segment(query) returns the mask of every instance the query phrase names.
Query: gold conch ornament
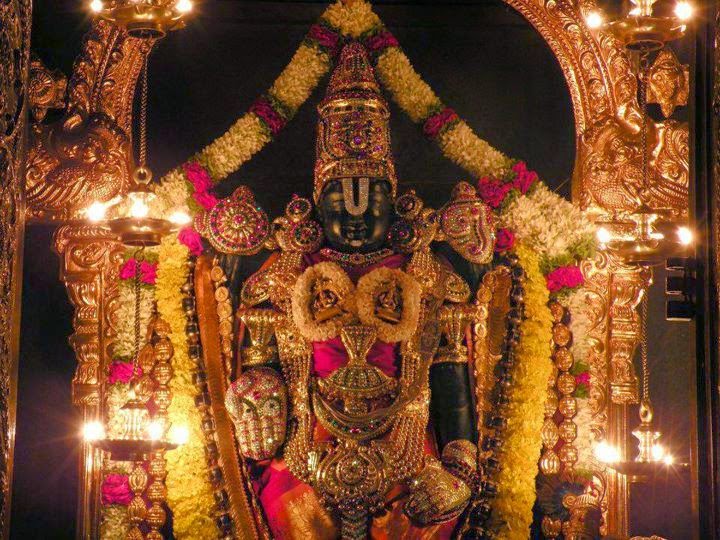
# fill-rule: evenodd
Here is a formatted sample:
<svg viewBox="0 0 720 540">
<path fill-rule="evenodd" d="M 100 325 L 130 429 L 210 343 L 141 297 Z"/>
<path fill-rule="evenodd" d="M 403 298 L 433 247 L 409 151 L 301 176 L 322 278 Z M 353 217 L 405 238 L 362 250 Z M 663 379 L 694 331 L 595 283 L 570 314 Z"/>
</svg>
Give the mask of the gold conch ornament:
<svg viewBox="0 0 720 540">
<path fill-rule="evenodd" d="M 389 127 L 389 111 L 387 103 L 382 96 L 365 48 L 359 42 L 350 42 L 342 51 L 337 66 L 332 75 L 325 98 L 318 107 L 319 118 L 318 123 L 314 185 L 314 199 L 317 203 L 325 186 L 331 181 L 351 178 L 384 179 L 391 185 L 394 198 L 397 188 L 397 180 L 391 153 Z"/>
</svg>

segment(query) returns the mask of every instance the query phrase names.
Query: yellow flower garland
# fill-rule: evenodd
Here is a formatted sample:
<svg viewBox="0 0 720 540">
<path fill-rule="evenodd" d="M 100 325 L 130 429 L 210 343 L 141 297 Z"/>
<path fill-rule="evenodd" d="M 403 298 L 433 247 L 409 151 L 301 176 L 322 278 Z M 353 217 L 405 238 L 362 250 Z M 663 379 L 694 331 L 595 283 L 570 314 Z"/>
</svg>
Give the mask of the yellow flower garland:
<svg viewBox="0 0 720 540">
<path fill-rule="evenodd" d="M 532 508 L 536 497 L 535 484 L 541 448 L 541 433 L 547 382 L 552 371 L 551 350 L 551 338 L 552 318 L 548 307 L 549 293 L 539 265 L 540 259 L 533 251 L 523 244 L 518 244 L 517 254 L 527 277 L 525 285 L 525 320 L 520 324 L 521 339 L 517 347 L 510 404 L 508 408 L 506 436 L 500 456 L 501 468 L 498 474 L 498 493 L 492 504 L 492 518 L 497 537 L 509 540 L 527 540 L 532 519 Z"/>
<path fill-rule="evenodd" d="M 189 357 L 185 333 L 186 322 L 180 291 L 188 276 L 188 249 L 172 236 L 164 239 L 160 247 L 156 286 L 157 305 L 159 314 L 171 327 L 170 339 L 174 349 L 172 363 L 174 372 L 170 384 L 172 399 L 168 412 L 171 424 L 188 426 L 190 434 L 188 442 L 176 449 L 167 453 L 167 501 L 174 514 L 174 533 L 177 538 L 202 540 L 217 537 L 217 530 L 213 519 L 214 507 L 213 492 L 204 465 L 205 457 L 200 415 L 195 406 L 194 399 L 196 391 L 191 379 L 191 373 L 194 367 Z"/>
</svg>

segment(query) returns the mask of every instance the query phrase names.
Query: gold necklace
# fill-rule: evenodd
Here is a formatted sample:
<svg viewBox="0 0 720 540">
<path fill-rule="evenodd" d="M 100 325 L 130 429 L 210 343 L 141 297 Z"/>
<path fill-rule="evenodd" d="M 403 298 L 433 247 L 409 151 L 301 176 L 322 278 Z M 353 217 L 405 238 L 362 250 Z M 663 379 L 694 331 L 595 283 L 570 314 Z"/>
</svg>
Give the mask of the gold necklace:
<svg viewBox="0 0 720 540">
<path fill-rule="evenodd" d="M 395 252 L 391 248 L 385 248 L 377 251 L 366 253 L 346 253 L 340 252 L 331 248 L 322 248 L 319 253 L 329 260 L 344 266 L 366 266 L 374 264 L 391 255 Z"/>
</svg>

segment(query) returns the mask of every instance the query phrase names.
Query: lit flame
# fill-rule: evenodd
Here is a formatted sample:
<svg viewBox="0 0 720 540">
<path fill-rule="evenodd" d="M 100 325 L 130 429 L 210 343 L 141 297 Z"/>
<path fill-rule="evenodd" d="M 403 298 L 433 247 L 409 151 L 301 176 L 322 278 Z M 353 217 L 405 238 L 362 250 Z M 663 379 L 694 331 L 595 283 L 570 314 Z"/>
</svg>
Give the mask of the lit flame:
<svg viewBox="0 0 720 540">
<path fill-rule="evenodd" d="M 98 201 L 95 201 L 85 209 L 84 213 L 88 220 L 95 222 L 103 220 L 105 216 L 107 208 L 105 204 Z"/>
<path fill-rule="evenodd" d="M 619 450 L 615 446 L 611 445 L 605 441 L 601 441 L 595 446 L 594 453 L 595 457 L 601 462 L 606 463 L 614 463 L 620 461 L 620 457 Z"/>
<path fill-rule="evenodd" d="M 185 225 L 191 222 L 192 220 L 191 216 L 187 213 L 183 211 L 174 211 L 169 217 L 169 221 L 176 225 Z"/>
<path fill-rule="evenodd" d="M 673 455 L 669 453 L 668 453 L 666 454 L 665 454 L 662 460 L 665 465 L 669 466 L 673 465 L 675 460 Z"/>
<path fill-rule="evenodd" d="M 145 202 L 140 199 L 134 199 L 129 212 L 131 217 L 136 218 L 143 218 L 147 216 L 149 212 L 149 207 Z"/>
<path fill-rule="evenodd" d="M 689 228 L 685 226 L 680 226 L 682 227 L 678 227 L 677 232 L 678 239 L 681 244 L 686 246 L 691 244 L 693 241 L 693 232 Z"/>
<path fill-rule="evenodd" d="M 602 244 L 606 244 L 612 240 L 612 236 L 609 230 L 605 227 L 601 227 L 597 229 L 596 234 L 597 240 Z"/>
<path fill-rule="evenodd" d="M 652 446 L 651 452 L 653 461 L 662 461 L 666 454 L 665 448 L 661 444 L 657 443 Z"/>
<path fill-rule="evenodd" d="M 173 425 L 170 429 L 168 438 L 171 443 L 178 445 L 182 445 L 186 444 L 189 440 L 190 436 L 189 428 L 185 425 Z"/>
<path fill-rule="evenodd" d="M 686 21 L 693 17 L 694 12 L 694 8 L 692 4 L 686 1 L 680 1 L 675 4 L 674 12 L 677 18 L 681 20 Z"/>
<path fill-rule="evenodd" d="M 587 26 L 591 29 L 597 29 L 604 25 L 604 17 L 600 11 L 590 11 L 585 18 Z"/>
<path fill-rule="evenodd" d="M 164 424 L 160 419 L 155 419 L 150 422 L 147 427 L 147 433 L 150 439 L 154 441 L 157 441 L 163 438 L 164 432 Z"/>
<path fill-rule="evenodd" d="M 90 4 L 90 8 L 94 13 L 98 13 L 102 11 L 103 11 L 104 7 L 102 0 L 92 0 Z"/>
<path fill-rule="evenodd" d="M 175 9 L 180 13 L 188 13 L 192 11 L 193 7 L 191 0 L 178 0 L 175 6 Z"/>
<path fill-rule="evenodd" d="M 632 16 L 639 16 L 641 13 L 640 7 L 638 7 L 636 6 L 629 11 L 629 15 Z"/>
<path fill-rule="evenodd" d="M 103 423 L 99 421 L 91 421 L 84 424 L 82 430 L 82 434 L 85 441 L 96 441 L 105 438 L 105 429 Z"/>
</svg>

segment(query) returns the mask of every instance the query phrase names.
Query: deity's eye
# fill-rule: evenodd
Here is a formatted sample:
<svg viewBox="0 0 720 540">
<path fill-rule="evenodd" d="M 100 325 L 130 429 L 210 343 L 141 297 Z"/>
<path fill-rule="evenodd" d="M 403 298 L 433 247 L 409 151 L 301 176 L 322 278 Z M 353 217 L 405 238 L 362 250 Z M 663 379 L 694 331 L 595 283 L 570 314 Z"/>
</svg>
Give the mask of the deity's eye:
<svg viewBox="0 0 720 540">
<path fill-rule="evenodd" d="M 243 404 L 242 410 L 241 412 L 243 417 L 246 418 L 252 417 L 254 414 L 254 407 L 246 403 L 247 404 Z"/>
</svg>

